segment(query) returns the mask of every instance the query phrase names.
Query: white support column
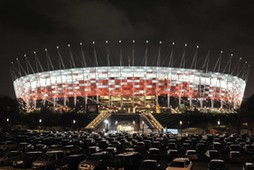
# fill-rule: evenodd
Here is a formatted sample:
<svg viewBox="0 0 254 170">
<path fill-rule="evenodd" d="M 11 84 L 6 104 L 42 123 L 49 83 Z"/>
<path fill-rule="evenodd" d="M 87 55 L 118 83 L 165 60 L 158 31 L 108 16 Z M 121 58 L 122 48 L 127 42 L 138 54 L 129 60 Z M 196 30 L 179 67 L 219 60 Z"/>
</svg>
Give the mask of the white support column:
<svg viewBox="0 0 254 170">
<path fill-rule="evenodd" d="M 167 72 L 167 93 L 168 91 L 167 96 L 167 106 L 169 109 L 170 105 L 170 98 L 171 84 L 171 78 L 169 81 L 169 77 Z"/>
<path fill-rule="evenodd" d="M 134 66 L 132 66 L 132 103 L 133 113 L 134 111 Z"/>
<path fill-rule="evenodd" d="M 147 77 L 147 69 L 146 66 L 144 72 L 145 74 L 144 79 L 145 77 L 144 84 L 144 107 L 146 107 L 146 94 L 147 88 L 146 87 L 147 83 L 146 85 L 147 81 L 146 82 Z"/>
<path fill-rule="evenodd" d="M 120 95 L 121 99 L 120 104 L 121 109 L 123 109 L 123 102 L 122 89 L 122 66 L 120 66 L 120 87 L 121 89 L 120 90 L 121 94 Z"/>
<path fill-rule="evenodd" d="M 76 107 L 77 101 L 77 96 L 74 96 L 74 107 Z"/>
</svg>

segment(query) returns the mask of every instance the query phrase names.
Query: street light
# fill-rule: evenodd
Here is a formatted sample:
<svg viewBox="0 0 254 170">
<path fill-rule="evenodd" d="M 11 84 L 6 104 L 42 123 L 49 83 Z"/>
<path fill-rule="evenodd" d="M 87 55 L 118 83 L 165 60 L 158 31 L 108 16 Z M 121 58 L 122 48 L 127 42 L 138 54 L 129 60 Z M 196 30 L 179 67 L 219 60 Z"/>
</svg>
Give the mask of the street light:
<svg viewBox="0 0 254 170">
<path fill-rule="evenodd" d="M 118 121 L 116 119 L 115 124 L 115 130 L 117 130 Z"/>
<path fill-rule="evenodd" d="M 180 134 L 182 137 L 182 121 L 179 121 L 180 127 Z"/>
<path fill-rule="evenodd" d="M 218 131 L 220 131 L 220 124 L 221 124 L 220 120 L 217 121 L 218 127 Z"/>
<path fill-rule="evenodd" d="M 133 126 L 133 130 L 135 131 L 135 125 L 136 125 L 135 121 L 132 122 Z"/>
<path fill-rule="evenodd" d="M 7 118 L 6 120 L 7 124 L 9 122 L 9 118 Z"/>
<path fill-rule="evenodd" d="M 76 120 L 73 120 L 73 124 L 76 124 Z"/>
<path fill-rule="evenodd" d="M 142 121 L 142 122 L 143 134 L 145 130 L 144 127 L 144 121 Z"/>
<path fill-rule="evenodd" d="M 42 119 L 39 119 L 39 130 L 40 132 L 41 128 Z"/>
<path fill-rule="evenodd" d="M 106 119 L 105 118 L 104 122 L 106 126 L 106 131 L 108 131 L 108 125 L 109 121 Z"/>
</svg>

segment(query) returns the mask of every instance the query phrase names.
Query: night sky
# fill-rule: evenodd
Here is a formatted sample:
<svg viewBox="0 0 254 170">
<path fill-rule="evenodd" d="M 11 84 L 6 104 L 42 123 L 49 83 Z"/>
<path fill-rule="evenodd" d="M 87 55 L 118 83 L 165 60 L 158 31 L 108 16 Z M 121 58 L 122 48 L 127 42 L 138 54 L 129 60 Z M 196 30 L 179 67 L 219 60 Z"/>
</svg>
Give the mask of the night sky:
<svg viewBox="0 0 254 170">
<path fill-rule="evenodd" d="M 15 97 L 14 91 L 10 74 L 11 61 L 14 61 L 18 58 L 24 61 L 23 55 L 27 54 L 28 58 L 34 58 L 33 51 L 37 51 L 40 60 L 45 62 L 44 48 L 48 48 L 51 52 L 51 57 L 55 57 L 57 45 L 66 48 L 69 43 L 73 46 L 78 46 L 80 42 L 86 43 L 110 41 L 108 42 L 118 42 L 119 39 L 125 42 L 131 42 L 133 39 L 142 44 L 145 44 L 145 39 L 157 45 L 160 40 L 165 44 L 170 44 L 175 41 L 180 55 L 185 43 L 189 44 L 186 50 L 186 58 L 192 58 L 196 45 L 200 45 L 200 51 L 199 55 L 200 59 L 204 58 L 209 49 L 211 52 L 211 62 L 215 63 L 220 51 L 223 50 L 222 61 L 222 68 L 232 52 L 233 54 L 233 63 L 237 63 L 242 56 L 242 65 L 246 60 L 252 68 L 254 65 L 254 0 L 185 0 L 151 1 L 147 0 L 141 1 L 121 0 L 95 1 L 73 0 L 0 0 L 0 79 L 0 95 Z M 244 97 L 254 94 L 254 88 L 253 69 L 251 68 Z"/>
</svg>

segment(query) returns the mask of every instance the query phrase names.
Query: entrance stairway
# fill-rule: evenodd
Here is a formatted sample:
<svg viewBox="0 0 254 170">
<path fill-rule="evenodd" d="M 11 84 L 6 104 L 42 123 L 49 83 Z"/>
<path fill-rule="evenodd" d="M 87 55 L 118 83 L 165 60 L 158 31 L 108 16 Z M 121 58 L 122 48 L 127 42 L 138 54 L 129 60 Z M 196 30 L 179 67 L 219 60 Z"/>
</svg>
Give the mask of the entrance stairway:
<svg viewBox="0 0 254 170">
<path fill-rule="evenodd" d="M 141 121 L 142 119 L 153 132 L 154 130 L 160 132 L 164 129 L 162 125 L 156 120 L 152 114 L 147 112 L 148 113 L 144 113 L 140 114 Z"/>
<path fill-rule="evenodd" d="M 104 111 L 102 112 L 94 119 L 86 126 L 86 129 L 96 129 L 101 123 L 101 122 L 111 116 L 111 113 L 107 112 L 108 111 Z"/>
</svg>

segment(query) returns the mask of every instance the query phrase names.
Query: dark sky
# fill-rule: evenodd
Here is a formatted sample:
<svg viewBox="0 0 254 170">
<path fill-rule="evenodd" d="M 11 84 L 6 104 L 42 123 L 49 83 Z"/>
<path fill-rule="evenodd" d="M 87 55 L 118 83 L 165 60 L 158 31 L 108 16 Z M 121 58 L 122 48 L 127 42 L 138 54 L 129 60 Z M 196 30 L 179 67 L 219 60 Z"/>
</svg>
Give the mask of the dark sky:
<svg viewBox="0 0 254 170">
<path fill-rule="evenodd" d="M 183 47 L 185 42 L 193 49 L 198 44 L 201 50 L 206 51 L 210 50 L 213 55 L 210 60 L 214 62 L 219 55 L 220 50 L 224 51 L 222 60 L 227 61 L 231 53 L 234 53 L 233 59 L 235 63 L 241 57 L 252 66 L 254 65 L 254 0 L 248 0 L 178 0 L 152 1 L 146 0 L 142 1 L 120 0 L 103 0 L 99 1 L 71 0 L 0 0 L 0 79 L 0 95 L 15 96 L 10 74 L 9 70 L 11 61 L 18 57 L 23 59 L 23 55 L 33 58 L 33 51 L 37 51 L 42 54 L 44 48 L 54 49 L 58 45 L 66 45 L 69 43 L 77 47 L 79 42 L 91 43 L 93 41 L 104 42 L 107 40 L 116 42 L 120 39 L 124 41 L 130 41 L 134 39 L 138 42 L 144 42 L 148 40 L 155 43 L 161 40 L 168 43 L 176 42 L 179 47 Z M 254 94 L 254 88 L 253 69 L 251 69 L 245 95 L 245 97 Z M 40 60 L 45 60 L 45 56 L 38 55 Z M 222 61 L 222 67 L 226 63 Z"/>
</svg>

